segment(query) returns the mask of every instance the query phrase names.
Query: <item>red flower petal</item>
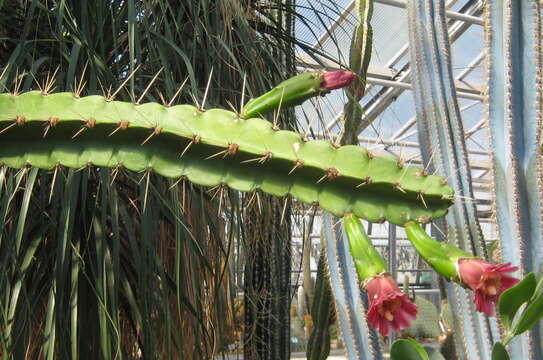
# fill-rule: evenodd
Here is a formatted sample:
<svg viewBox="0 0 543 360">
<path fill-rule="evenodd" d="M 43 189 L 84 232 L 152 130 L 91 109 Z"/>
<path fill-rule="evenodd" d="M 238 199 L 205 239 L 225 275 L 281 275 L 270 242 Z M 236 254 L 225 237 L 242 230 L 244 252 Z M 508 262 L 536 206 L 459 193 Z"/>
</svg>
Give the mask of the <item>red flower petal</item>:
<svg viewBox="0 0 543 360">
<path fill-rule="evenodd" d="M 472 259 L 460 259 L 458 262 L 458 272 L 461 282 L 475 292 L 475 303 L 477 311 L 482 312 L 489 316 L 495 315 L 495 306 L 499 299 L 499 297 L 502 293 L 516 284 L 519 280 L 506 274 L 516 271 L 518 268 L 509 263 L 501 264 L 497 264 L 489 263 L 481 259 L 474 258 Z"/>
<path fill-rule="evenodd" d="M 410 322 L 416 317 L 417 311 L 417 306 L 410 301 L 405 294 L 400 291 L 395 282 L 390 276 L 385 274 L 373 277 L 366 285 L 366 290 L 368 294 L 370 303 L 370 307 L 367 314 L 367 318 L 371 326 L 378 329 L 383 336 L 387 336 L 392 331 L 398 331 L 409 326 Z"/>
</svg>

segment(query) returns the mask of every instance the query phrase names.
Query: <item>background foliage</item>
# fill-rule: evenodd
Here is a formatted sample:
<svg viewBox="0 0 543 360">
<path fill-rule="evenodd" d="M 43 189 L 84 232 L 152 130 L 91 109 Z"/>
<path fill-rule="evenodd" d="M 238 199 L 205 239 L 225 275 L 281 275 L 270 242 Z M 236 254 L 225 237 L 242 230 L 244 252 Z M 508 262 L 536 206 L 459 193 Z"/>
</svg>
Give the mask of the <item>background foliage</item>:
<svg viewBox="0 0 543 360">
<path fill-rule="evenodd" d="M 269 343 L 276 345 L 274 359 L 289 357 L 288 331 L 277 336 L 276 328 L 288 328 L 290 270 L 288 224 L 279 225 L 279 216 L 270 217 L 268 212 L 289 211 L 270 199 L 260 198 L 248 208 L 249 199 L 224 188 L 209 191 L 182 181 L 175 182 L 156 176 L 151 172 L 133 173 L 120 169 L 85 168 L 74 171 L 58 167 L 52 172 L 28 168 L 17 171 L 0 168 L 0 352 L 7 358 L 68 358 L 72 359 L 125 358 L 209 358 L 241 338 L 241 324 L 235 316 L 244 310 L 236 296 L 237 285 L 232 273 L 246 270 L 246 300 L 255 311 L 247 311 L 247 328 L 259 327 L 260 331 L 245 331 L 245 352 L 270 353 Z M 0 66 L 2 91 L 23 91 L 39 88 L 57 92 L 84 89 L 82 94 L 114 94 L 120 100 L 194 103 L 208 107 L 239 108 L 244 85 L 246 98 L 262 93 L 294 72 L 293 1 L 260 2 L 235 0 L 172 1 L 168 0 L 8 0 L 0 2 Z M 295 128 L 292 113 L 286 112 L 276 120 L 282 128 Z M 281 263 L 269 263 L 270 255 L 284 255 Z M 264 225 L 264 234 L 274 234 L 267 240 L 253 226 Z M 234 234 L 248 234 L 235 243 Z"/>
</svg>

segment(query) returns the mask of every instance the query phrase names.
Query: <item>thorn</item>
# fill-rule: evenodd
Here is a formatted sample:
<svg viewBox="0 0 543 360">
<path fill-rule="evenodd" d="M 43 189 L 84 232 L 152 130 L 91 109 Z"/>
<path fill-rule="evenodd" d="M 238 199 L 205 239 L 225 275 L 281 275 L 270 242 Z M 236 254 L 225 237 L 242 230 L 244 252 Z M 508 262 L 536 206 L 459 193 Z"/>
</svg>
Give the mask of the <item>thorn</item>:
<svg viewBox="0 0 543 360">
<path fill-rule="evenodd" d="M 127 129 L 129 125 L 129 121 L 127 120 L 121 120 L 118 124 L 118 125 L 108 136 L 108 137 L 113 135 L 120 130 L 125 130 Z"/>
<path fill-rule="evenodd" d="M 227 192 L 227 187 L 224 183 L 223 186 L 221 186 L 219 197 L 219 202 L 218 213 L 217 211 L 218 216 L 220 216 L 222 208 L 223 197 L 224 199 L 225 195 L 226 190 Z"/>
<path fill-rule="evenodd" d="M 59 118 L 57 117 L 51 117 L 47 120 L 45 130 L 43 136 L 44 139 L 50 129 L 50 128 L 54 127 L 58 124 L 59 120 Z"/>
<path fill-rule="evenodd" d="M 249 208 L 252 204 L 255 198 L 257 199 L 257 201 L 260 213 L 261 213 L 262 209 L 261 208 L 260 197 L 259 199 L 258 189 L 254 190 L 252 195 L 246 207 Z"/>
<path fill-rule="evenodd" d="M 259 194 L 260 193 L 256 192 L 256 197 L 259 210 L 259 213 L 262 214 L 262 208 L 260 199 Z"/>
<path fill-rule="evenodd" d="M 201 107 L 199 107 L 200 112 L 201 111 L 205 111 L 205 104 L 210 86 L 213 74 L 214 69 L 212 66 L 208 80 L 204 94 L 204 95 Z"/>
<path fill-rule="evenodd" d="M 218 191 L 223 184 L 221 183 L 217 185 L 212 187 L 206 191 L 210 194 L 213 192 L 215 192 L 211 199 L 212 201 L 216 195 L 218 192 Z"/>
<path fill-rule="evenodd" d="M 197 116 L 201 110 L 200 104 L 199 103 L 195 96 L 191 93 L 190 95 L 195 105 L 196 105 L 197 111 L 196 110 L 193 114 L 193 116 Z"/>
<path fill-rule="evenodd" d="M 139 64 L 134 70 L 133 72 L 129 74 L 129 75 L 122 83 L 119 87 L 112 95 L 107 97 L 106 100 L 108 102 L 113 101 L 115 97 L 119 92 L 126 84 L 135 74 L 139 69 L 141 66 L 141 64 Z"/>
<path fill-rule="evenodd" d="M 171 190 L 178 185 L 181 181 L 185 181 L 186 180 L 186 176 L 184 175 L 182 176 L 175 182 L 170 186 L 169 185 L 168 190 Z"/>
<path fill-rule="evenodd" d="M 92 166 L 92 162 L 89 162 L 83 166 L 75 171 L 76 173 L 86 169 L 90 169 Z"/>
<path fill-rule="evenodd" d="M 356 186 L 356 188 L 357 188 L 367 185 L 371 184 L 373 181 L 371 177 L 367 177 L 362 183 Z"/>
<path fill-rule="evenodd" d="M 84 131 L 88 128 L 85 126 L 81 127 L 72 137 L 72 139 L 76 138 L 78 136 Z"/>
<path fill-rule="evenodd" d="M 315 183 L 318 184 L 328 177 L 328 176 L 326 173 Z"/>
<path fill-rule="evenodd" d="M 285 199 L 281 215 L 280 222 L 280 226 L 283 225 L 284 218 L 286 211 L 287 206 L 289 198 L 288 194 L 286 197 L 285 195 Z"/>
<path fill-rule="evenodd" d="M 160 134 L 160 133 L 162 129 L 160 126 L 156 126 L 153 131 L 140 145 L 144 145 L 145 144 L 153 137 Z"/>
<path fill-rule="evenodd" d="M 229 155 L 231 156 L 236 154 L 238 150 L 239 146 L 240 145 L 234 144 L 229 144 L 229 145 L 226 149 L 221 151 L 206 158 L 203 160 L 207 160 L 213 158 L 222 154 L 224 154 L 223 158 L 224 158 Z"/>
<path fill-rule="evenodd" d="M 19 75 L 19 71 L 17 69 L 16 73 L 14 85 L 14 90 L 13 88 L 12 94 L 13 96 L 17 96 L 20 94 L 20 90 L 22 83 L 22 75 L 23 75 L 22 73 L 20 77 Z"/>
<path fill-rule="evenodd" d="M 404 160 L 401 158 L 399 158 L 397 163 L 397 167 L 400 169 L 402 169 L 404 166 Z"/>
<path fill-rule="evenodd" d="M 281 130 L 280 129 L 277 124 L 278 118 L 281 110 L 283 97 L 284 97 L 285 88 L 283 88 L 282 91 L 279 103 L 279 105 L 276 112 L 275 110 L 274 113 L 273 124 L 272 129 L 275 131 Z"/>
<path fill-rule="evenodd" d="M 424 192 L 419 192 L 418 196 L 421 200 L 425 208 L 427 208 L 427 205 L 424 198 L 423 193 Z"/>
<path fill-rule="evenodd" d="M 165 99 L 162 93 L 163 92 L 158 91 L 158 95 L 160 99 L 163 106 L 167 107 L 167 104 Z"/>
<path fill-rule="evenodd" d="M 93 128 L 96 124 L 96 119 L 92 118 L 91 118 L 87 120 L 85 125 L 80 128 L 72 137 L 72 139 L 76 138 L 78 136 L 84 131 L 88 129 Z"/>
<path fill-rule="evenodd" d="M 56 76 L 59 70 L 60 66 L 57 66 L 56 70 L 55 71 L 51 77 L 49 73 L 48 72 L 47 77 L 47 78 L 45 82 L 44 87 L 42 91 L 42 95 L 46 96 L 47 95 L 53 91 L 54 91 L 55 87 L 54 86 L 56 80 Z"/>
<path fill-rule="evenodd" d="M 405 194 L 406 192 L 401 186 L 399 182 L 394 185 L 394 189 L 398 190 L 399 191 L 400 191 Z"/>
<path fill-rule="evenodd" d="M 299 159 L 297 159 L 295 164 L 291 170 L 289 171 L 288 175 L 292 174 L 295 170 L 303 166 L 304 162 L 303 160 Z"/>
<path fill-rule="evenodd" d="M 109 98 L 111 97 L 112 85 L 110 85 L 106 92 L 106 90 L 103 85 L 100 79 L 98 77 L 98 81 L 100 85 L 102 92 L 104 95 L 105 99 L 103 99 L 107 102 L 110 102 Z"/>
<path fill-rule="evenodd" d="M 193 143 L 197 144 L 200 143 L 201 139 L 202 138 L 198 135 L 195 135 L 193 138 L 187 145 L 182 152 L 180 156 L 180 159 L 186 153 Z"/>
<path fill-rule="evenodd" d="M 25 124 L 26 120 L 25 116 L 20 115 L 15 119 L 15 123 L 19 126 L 21 126 Z"/>
<path fill-rule="evenodd" d="M 442 235 L 445 239 L 446 237 L 446 236 L 444 232 L 433 222 L 431 222 L 431 225 L 435 227 Z M 425 220 L 424 218 L 423 220 Z M 419 222 L 421 222 L 420 220 Z"/>
<path fill-rule="evenodd" d="M 367 155 L 370 160 L 374 158 L 374 156 L 373 152 L 372 152 L 368 150 L 367 153 Z"/>
<path fill-rule="evenodd" d="M 187 81 L 188 81 L 189 77 L 188 75 L 187 77 L 183 82 L 174 95 L 170 101 L 168 102 L 167 107 L 170 107 L 175 100 L 178 95 L 179 95 Z"/>
<path fill-rule="evenodd" d="M 55 166 L 55 168 L 51 185 L 51 188 L 49 198 L 49 204 L 51 204 L 52 198 L 54 191 L 55 184 L 58 170 L 59 170 L 60 166 L 60 165 L 58 162 Z"/>
<path fill-rule="evenodd" d="M 157 73 L 152 79 L 141 95 L 135 103 L 136 105 L 140 105 L 139 104 L 149 89 L 156 80 L 157 78 L 160 74 L 163 71 L 164 67 L 161 67 L 159 71 Z"/>
<path fill-rule="evenodd" d="M 245 94 L 246 82 L 247 75 L 244 73 L 242 89 L 242 91 L 240 103 L 240 108 L 242 112 L 244 105 Z"/>
<path fill-rule="evenodd" d="M 233 112 L 237 115 L 236 116 L 240 117 L 240 114 L 232 103 L 228 100 L 226 100 L 226 101 L 232 112 Z"/>
<path fill-rule="evenodd" d="M 257 158 L 247 160 L 240 162 L 243 163 L 258 162 L 262 164 L 271 159 L 272 159 L 273 155 L 271 152 L 267 152 L 264 156 Z"/>
<path fill-rule="evenodd" d="M 223 150 L 219 152 L 209 156 L 204 159 L 205 160 L 211 159 L 218 156 L 223 154 L 227 155 L 228 153 L 228 149 L 224 149 L 226 150 Z"/>
<path fill-rule="evenodd" d="M 316 201 L 314 201 L 309 208 L 305 214 L 304 214 L 303 218 L 307 217 L 308 216 L 310 211 L 314 209 L 315 209 L 316 212 L 316 209 L 319 205 L 320 204 Z"/>
<path fill-rule="evenodd" d="M 7 131 L 11 128 L 17 125 L 17 123 L 15 122 L 13 123 L 1 130 L 0 131 L 0 135 L 5 132 Z"/>
<path fill-rule="evenodd" d="M 80 98 L 81 94 L 85 87 L 87 82 L 83 80 L 85 79 L 84 78 L 89 62 L 87 61 L 83 70 L 79 83 L 78 84 L 77 79 L 74 79 L 74 88 L 73 86 L 74 93 L 74 97 L 76 98 Z"/>
<path fill-rule="evenodd" d="M 4 76 L 8 69 L 8 66 L 6 66 L 0 75 L 0 80 L 3 79 Z M 8 91 L 9 93 L 9 90 Z"/>
<path fill-rule="evenodd" d="M 123 165 L 122 164 L 118 164 L 112 172 L 112 179 L 110 183 L 110 185 L 111 187 L 114 183 L 119 172 L 123 169 Z"/>
<path fill-rule="evenodd" d="M 147 178 L 145 189 L 144 198 L 143 210 L 145 213 L 148 194 L 149 187 L 150 181 L 150 174 L 152 170 L 151 168 L 147 169 L 145 174 L 144 177 L 146 176 Z"/>
</svg>

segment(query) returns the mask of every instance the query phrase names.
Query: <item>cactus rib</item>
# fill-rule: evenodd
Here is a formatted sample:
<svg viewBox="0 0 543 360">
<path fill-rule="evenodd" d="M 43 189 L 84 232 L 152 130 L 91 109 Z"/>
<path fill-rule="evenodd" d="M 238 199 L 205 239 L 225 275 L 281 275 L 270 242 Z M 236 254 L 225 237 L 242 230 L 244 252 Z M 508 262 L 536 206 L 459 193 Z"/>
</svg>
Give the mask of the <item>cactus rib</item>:
<svg viewBox="0 0 543 360">
<path fill-rule="evenodd" d="M 442 177 L 424 174 L 415 167 L 402 167 L 395 158 L 375 156 L 361 147 L 347 146 L 336 148 L 328 142 L 320 140 L 304 141 L 300 134 L 288 131 L 275 130 L 269 122 L 259 118 L 242 119 L 236 113 L 220 109 L 202 110 L 190 105 L 166 107 L 156 103 L 137 105 L 128 102 L 110 101 L 101 96 L 75 97 L 73 93 L 59 93 L 47 95 L 34 91 L 18 95 L 0 94 L 0 163 L 16 168 L 27 166 L 50 169 L 60 165 L 77 169 L 90 165 L 115 168 L 122 167 L 135 171 L 152 170 L 164 176 L 174 178 L 186 177 L 192 182 L 206 186 L 227 185 L 236 190 L 249 192 L 258 189 L 279 197 L 289 194 L 302 202 L 316 204 L 336 215 L 342 215 L 349 212 L 374 222 L 386 220 L 399 225 L 411 220 L 425 222 L 444 215 L 451 202 L 452 190 L 442 183 Z M 421 193 L 424 197 L 424 203 L 419 198 Z"/>
</svg>

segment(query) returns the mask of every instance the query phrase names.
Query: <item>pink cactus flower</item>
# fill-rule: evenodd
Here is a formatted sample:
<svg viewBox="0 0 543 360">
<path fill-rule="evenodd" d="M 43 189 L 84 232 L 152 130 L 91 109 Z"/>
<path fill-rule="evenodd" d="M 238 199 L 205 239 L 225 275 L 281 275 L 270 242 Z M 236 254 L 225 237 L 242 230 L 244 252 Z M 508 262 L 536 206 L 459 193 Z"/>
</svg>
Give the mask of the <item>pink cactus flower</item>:
<svg viewBox="0 0 543 360">
<path fill-rule="evenodd" d="M 407 295 L 401 292 L 396 283 L 389 274 L 385 274 L 375 276 L 368 281 L 365 287 L 370 301 L 370 306 L 367 317 L 371 326 L 378 329 L 383 336 L 388 336 L 391 331 L 398 331 L 408 327 L 411 321 L 414 320 L 417 314 L 417 306 L 408 299 Z"/>
<path fill-rule="evenodd" d="M 476 310 L 484 313 L 488 316 L 493 316 L 495 313 L 495 306 L 501 294 L 519 282 L 519 280 L 506 274 L 516 271 L 518 268 L 509 263 L 503 264 L 497 264 L 489 263 L 481 259 L 474 258 L 458 259 L 458 274 L 461 282 L 475 292 L 475 298 Z"/>
<path fill-rule="evenodd" d="M 350 85 L 352 81 L 356 78 L 356 74 L 350 71 L 338 70 L 339 71 L 327 72 L 323 72 L 323 79 L 322 88 L 328 91 L 341 88 Z"/>
</svg>

